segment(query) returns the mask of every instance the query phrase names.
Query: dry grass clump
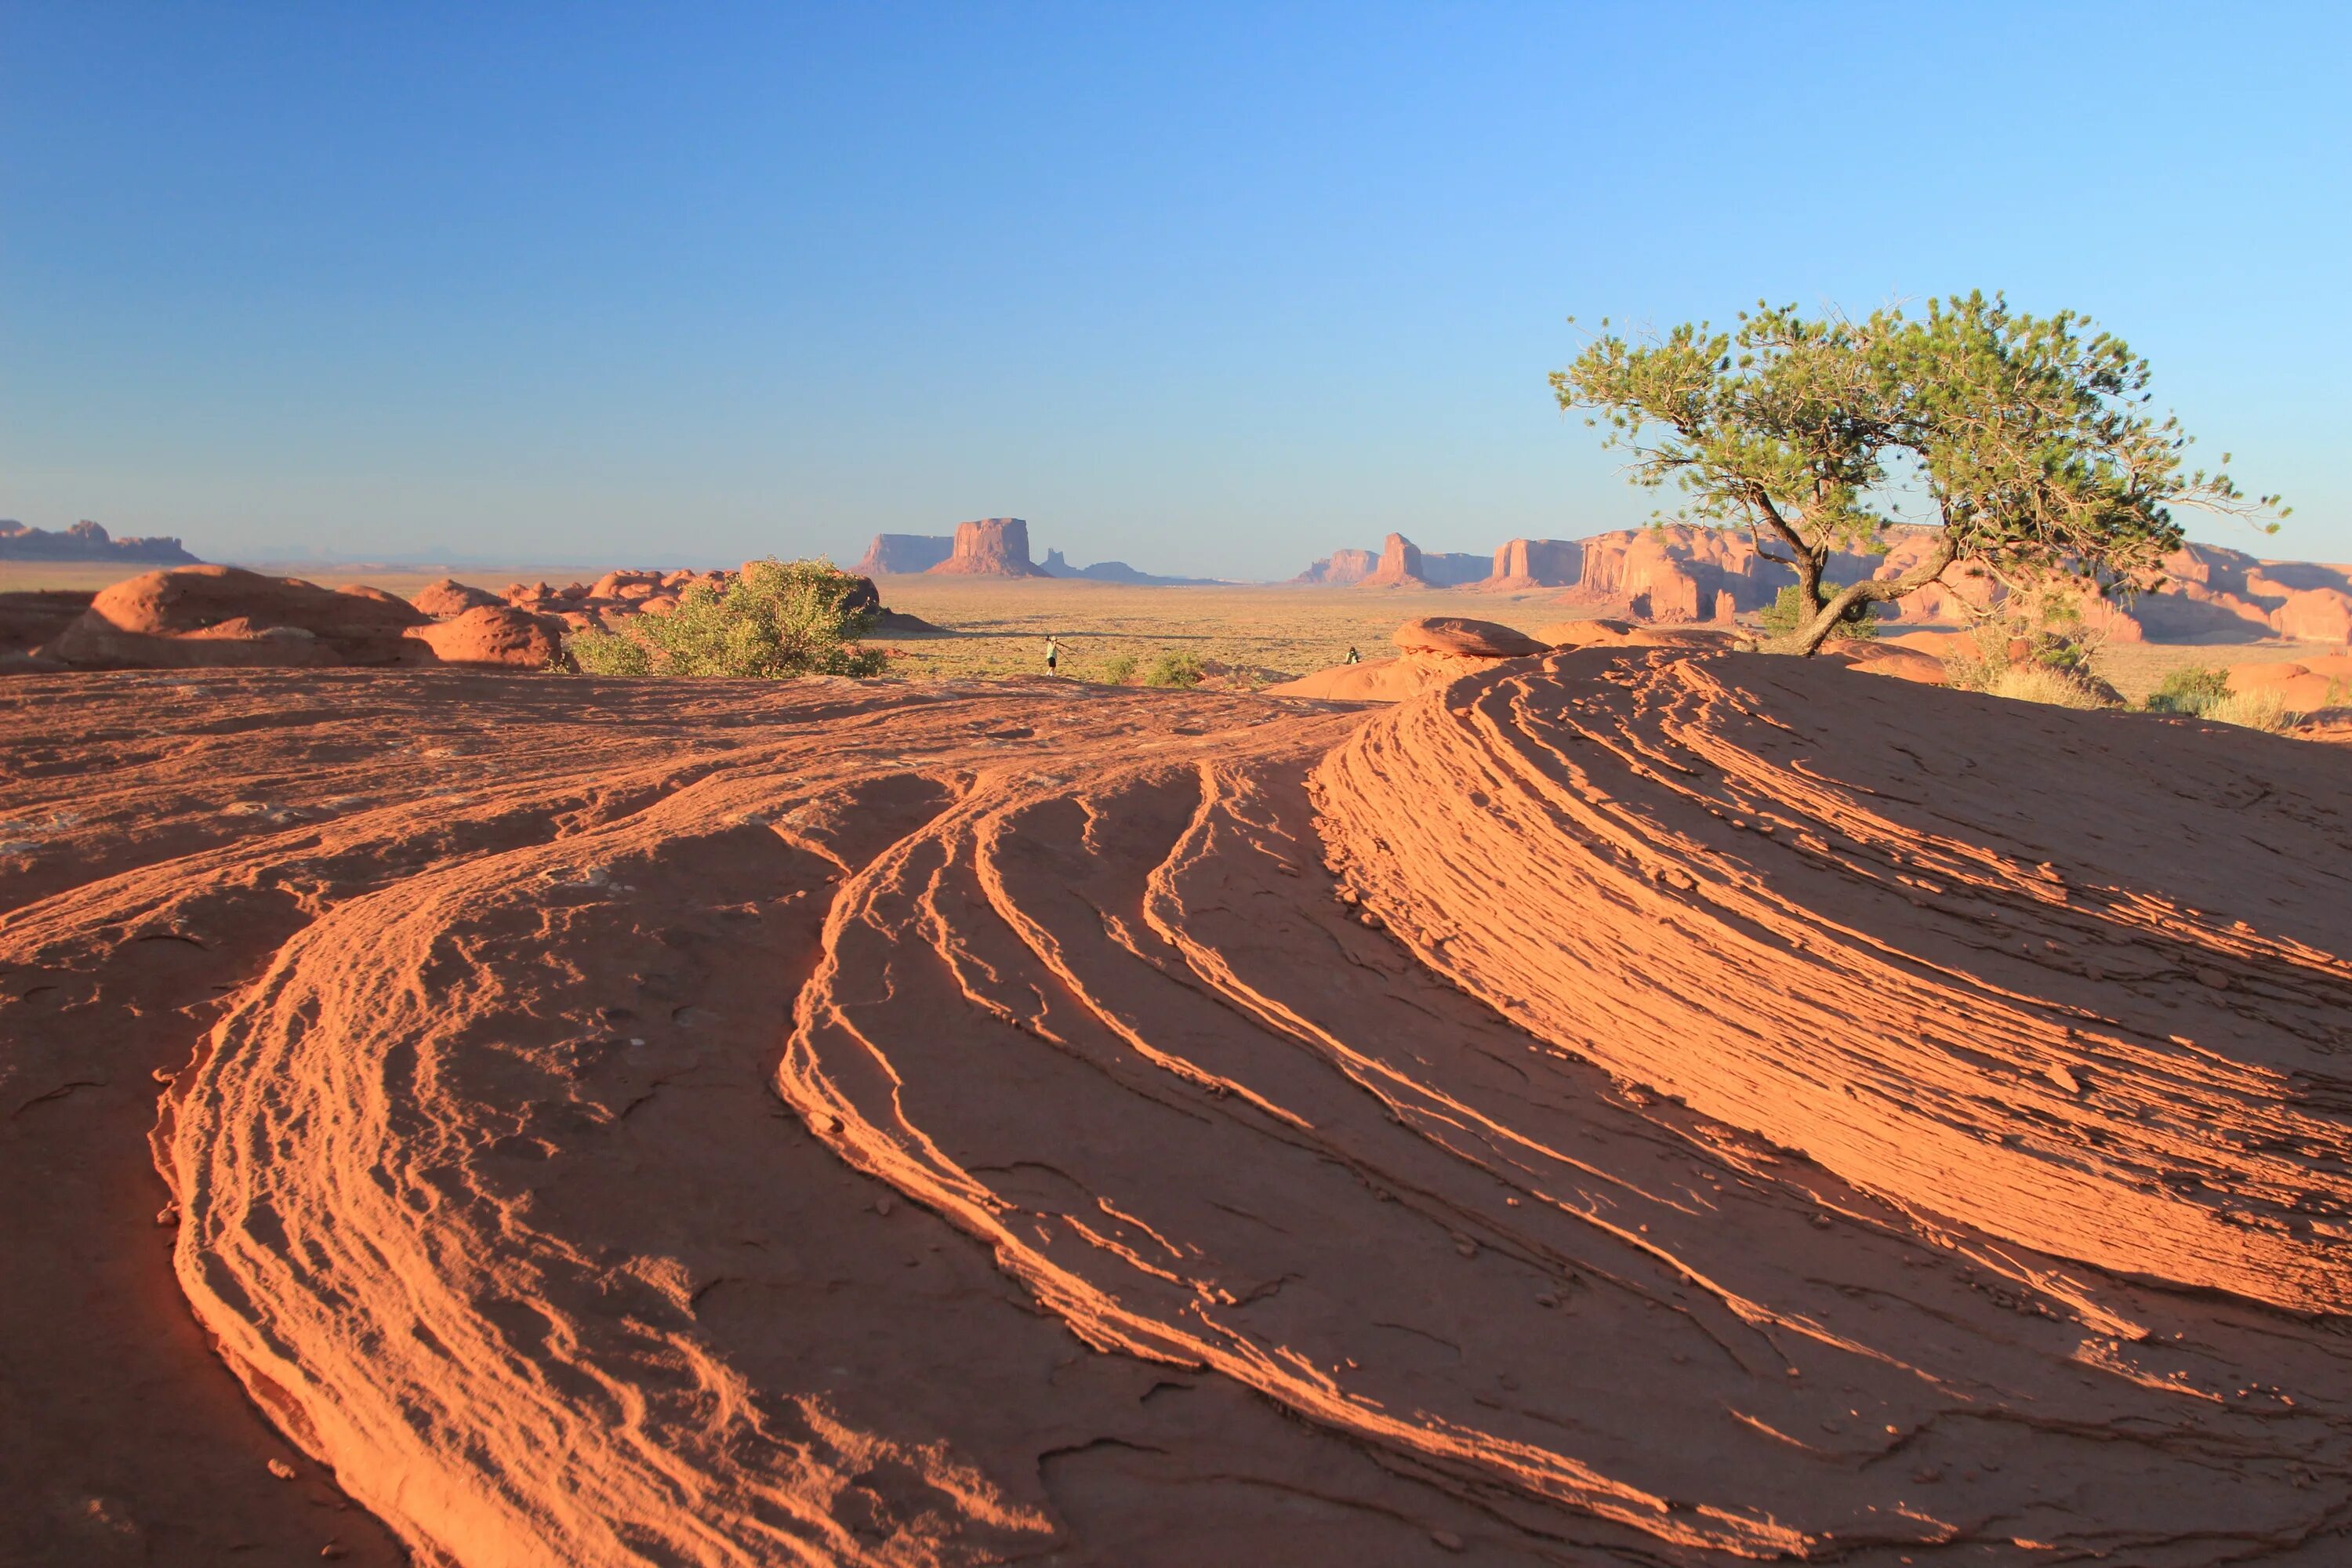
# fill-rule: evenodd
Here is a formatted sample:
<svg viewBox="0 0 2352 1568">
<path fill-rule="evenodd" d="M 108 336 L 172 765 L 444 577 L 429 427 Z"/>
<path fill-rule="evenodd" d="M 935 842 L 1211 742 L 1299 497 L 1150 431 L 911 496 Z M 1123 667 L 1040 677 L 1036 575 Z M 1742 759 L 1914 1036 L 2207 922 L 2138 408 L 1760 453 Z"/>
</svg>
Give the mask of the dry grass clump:
<svg viewBox="0 0 2352 1568">
<path fill-rule="evenodd" d="M 1998 697 L 2075 709 L 2089 710 L 2116 706 L 2113 697 L 2079 675 L 2043 665 L 2016 664 L 1995 671 L 1980 689 Z"/>
<path fill-rule="evenodd" d="M 2200 716 L 2210 721 L 2231 724 L 2281 734 L 2292 727 L 2294 720 L 2278 696 L 2263 691 L 2243 692 L 2231 691 L 2206 705 Z"/>
</svg>

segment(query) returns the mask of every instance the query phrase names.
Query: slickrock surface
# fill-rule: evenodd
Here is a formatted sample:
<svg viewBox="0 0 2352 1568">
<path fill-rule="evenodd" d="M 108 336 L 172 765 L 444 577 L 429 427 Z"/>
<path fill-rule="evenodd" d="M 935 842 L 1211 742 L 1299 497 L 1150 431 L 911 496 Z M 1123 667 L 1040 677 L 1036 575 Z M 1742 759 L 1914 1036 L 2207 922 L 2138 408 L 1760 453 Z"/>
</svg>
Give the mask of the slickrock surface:
<svg viewBox="0 0 2352 1568">
<path fill-rule="evenodd" d="M 1068 684 L 635 683 L 394 670 L 20 678 L 1 688 L 0 1180 L 7 1184 L 0 1456 L 11 1562 L 296 1561 L 333 1542 L 357 1562 L 481 1564 L 1450 1563 L 2340 1563 L 2352 1539 L 2352 1346 L 2342 1332 L 2352 1074 L 2352 751 L 2136 716 L 2069 712 L 1718 650 L 1696 638 L 1508 660 L 1385 710 Z"/>
</svg>

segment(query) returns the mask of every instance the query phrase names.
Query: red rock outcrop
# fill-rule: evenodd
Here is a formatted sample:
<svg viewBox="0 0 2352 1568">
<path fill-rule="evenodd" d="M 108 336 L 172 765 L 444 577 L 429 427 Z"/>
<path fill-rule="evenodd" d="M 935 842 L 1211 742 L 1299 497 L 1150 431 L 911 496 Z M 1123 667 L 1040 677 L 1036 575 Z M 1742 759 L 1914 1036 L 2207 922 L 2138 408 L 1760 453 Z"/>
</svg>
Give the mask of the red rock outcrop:
<svg viewBox="0 0 2352 1568">
<path fill-rule="evenodd" d="M 0 686 L 0 978 L 6 1258 L 41 1289 L 0 1291 L 8 1405 L 42 1419 L 0 1423 L 11 1552 L 41 1563 L 129 1559 L 425 1561 L 468 1568 L 568 1564 L 1486 1563 L 2327 1563 L 2352 1514 L 2346 1020 L 2352 998 L 2341 748 L 1869 680 L 1828 663 L 1630 645 L 1488 664 L 1429 698 L 1373 710 L 1044 682 L 992 691 L 692 681 L 618 716 L 602 683 L 273 671 L 182 683 L 33 676 Z"/>
<path fill-rule="evenodd" d="M 933 574 L 1041 577 L 1048 575 L 1031 560 L 1026 521 L 1017 518 L 998 518 L 959 522 L 950 557 L 927 570 Z"/>
<path fill-rule="evenodd" d="M 1489 658 L 1505 658 L 1544 653 L 1548 645 L 1511 627 L 1496 623 L 1456 616 L 1433 616 L 1410 619 L 1398 626 L 1391 638 L 1399 648 L 1408 651 L 1428 651 Z"/>
<path fill-rule="evenodd" d="M 929 572 L 950 558 L 956 542 L 951 536 L 921 536 L 910 534 L 877 533 L 852 571 L 860 575 L 915 574 Z"/>
<path fill-rule="evenodd" d="M 418 590 L 411 601 L 418 610 L 433 617 L 443 619 L 463 615 L 468 611 L 502 603 L 500 597 L 485 590 L 446 578 Z"/>
<path fill-rule="evenodd" d="M 272 577 L 231 567 L 201 565 L 152 573 L 117 584 L 91 596 L 86 608 L 37 650 L 34 658 L 77 669 L 381 667 L 459 663 L 544 668 L 556 645 L 556 628 L 546 621 L 503 606 L 476 607 L 451 620 L 439 620 L 397 596 L 361 584 L 331 590 L 299 579 Z"/>
</svg>

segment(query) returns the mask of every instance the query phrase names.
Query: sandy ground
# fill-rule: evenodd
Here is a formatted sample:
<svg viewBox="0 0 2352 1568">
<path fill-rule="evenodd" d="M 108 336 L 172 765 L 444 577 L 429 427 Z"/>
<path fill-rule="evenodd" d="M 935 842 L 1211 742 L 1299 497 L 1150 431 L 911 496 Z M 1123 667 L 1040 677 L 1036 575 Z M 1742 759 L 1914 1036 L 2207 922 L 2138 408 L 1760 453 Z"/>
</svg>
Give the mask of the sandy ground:
<svg viewBox="0 0 2352 1568">
<path fill-rule="evenodd" d="M 351 1561 L 477 1563 L 2341 1563 L 2352 1541 L 2352 1357 L 2344 1345 L 2352 1104 L 2352 752 L 2151 716 L 2042 709 L 1783 659 L 1651 650 L 1515 660 L 1394 709 L 1051 682 L 632 683 L 421 672 L 23 677 L 0 687 L 0 1171 L 13 1289 L 0 1295 L 9 1563 Z"/>
</svg>

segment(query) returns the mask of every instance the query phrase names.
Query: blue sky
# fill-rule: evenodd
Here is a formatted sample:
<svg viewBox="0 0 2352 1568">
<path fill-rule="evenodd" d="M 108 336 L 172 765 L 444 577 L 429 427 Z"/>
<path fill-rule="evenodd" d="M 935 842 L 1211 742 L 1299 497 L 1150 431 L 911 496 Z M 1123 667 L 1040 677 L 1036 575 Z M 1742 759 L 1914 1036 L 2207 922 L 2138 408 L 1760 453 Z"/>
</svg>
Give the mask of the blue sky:
<svg viewBox="0 0 2352 1568">
<path fill-rule="evenodd" d="M 763 552 L 855 556 L 875 531 L 941 532 L 965 516 L 1024 515 L 1038 544 L 1165 571 L 1272 577 L 1395 528 L 1440 551 L 1635 524 L 1652 507 L 1544 385 L 1580 342 L 1565 320 L 1723 318 L 1759 297 L 1853 308 L 1982 286 L 2029 310 L 2084 309 L 2154 360 L 2158 395 L 2252 489 L 2282 490 L 2297 510 L 2275 542 L 2192 518 L 2193 534 L 2283 555 L 2350 560 L 2352 181 L 2351 7 L 1978 5 L 645 6 L 6 4 L 0 17 L 0 517 L 181 534 L 213 559 L 310 551 L 352 558 L 439 552 L 519 562 L 724 562 Z"/>
</svg>

